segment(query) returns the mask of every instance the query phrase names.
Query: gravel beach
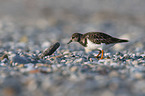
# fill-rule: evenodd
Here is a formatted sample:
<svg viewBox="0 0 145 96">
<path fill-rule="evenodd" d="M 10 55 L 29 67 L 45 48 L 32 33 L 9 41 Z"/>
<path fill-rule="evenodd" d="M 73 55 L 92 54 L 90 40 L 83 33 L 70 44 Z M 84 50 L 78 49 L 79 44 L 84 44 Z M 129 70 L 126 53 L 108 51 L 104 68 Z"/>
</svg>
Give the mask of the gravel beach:
<svg viewBox="0 0 145 96">
<path fill-rule="evenodd" d="M 144 8 L 145 2 L 142 0 L 135 1 L 127 0 L 117 1 L 119 0 L 111 0 L 108 2 L 105 0 L 100 1 L 98 0 L 90 0 L 90 2 L 87 0 L 73 0 L 68 1 L 66 0 L 61 0 L 63 2 L 47 0 L 38 1 L 34 2 L 33 0 L 21 0 L 23 1 L 15 0 L 0 1 L 0 12 L 2 13 L 0 16 L 0 96 L 145 96 L 145 26 L 144 18 L 145 16 Z M 73 33 L 76 32 L 85 33 L 92 31 L 101 31 L 116 37 L 129 40 L 130 42 L 117 44 L 104 52 L 104 59 L 100 60 L 93 57 L 98 54 L 98 51 L 94 51 L 86 54 L 84 48 L 80 44 L 76 43 L 67 44 Z M 54 50 L 51 50 L 53 44 L 56 44 Z M 124 5 L 122 8 L 120 4 Z M 53 52 L 46 52 L 50 50 Z M 106 4 L 106 6 L 100 6 Z M 6 8 L 5 10 L 1 8 Z"/>
</svg>

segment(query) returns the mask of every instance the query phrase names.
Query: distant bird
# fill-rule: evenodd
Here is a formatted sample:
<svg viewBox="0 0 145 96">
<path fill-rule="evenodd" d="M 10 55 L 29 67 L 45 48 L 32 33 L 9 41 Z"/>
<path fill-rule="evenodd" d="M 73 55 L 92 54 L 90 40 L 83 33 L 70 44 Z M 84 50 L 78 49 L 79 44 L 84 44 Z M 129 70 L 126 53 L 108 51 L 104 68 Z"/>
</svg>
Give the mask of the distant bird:
<svg viewBox="0 0 145 96">
<path fill-rule="evenodd" d="M 74 33 L 71 38 L 71 40 L 66 44 L 70 44 L 72 42 L 78 42 L 83 46 L 85 47 L 85 51 L 88 52 L 95 50 L 98 50 L 99 52 L 99 54 L 95 57 L 97 58 L 101 53 L 101 58 L 99 59 L 103 59 L 103 54 L 105 49 L 107 49 L 112 46 L 116 44 L 117 43 L 128 42 L 128 40 L 120 39 L 113 37 L 105 33 L 101 32 L 89 32 L 84 34 L 78 33 Z"/>
</svg>

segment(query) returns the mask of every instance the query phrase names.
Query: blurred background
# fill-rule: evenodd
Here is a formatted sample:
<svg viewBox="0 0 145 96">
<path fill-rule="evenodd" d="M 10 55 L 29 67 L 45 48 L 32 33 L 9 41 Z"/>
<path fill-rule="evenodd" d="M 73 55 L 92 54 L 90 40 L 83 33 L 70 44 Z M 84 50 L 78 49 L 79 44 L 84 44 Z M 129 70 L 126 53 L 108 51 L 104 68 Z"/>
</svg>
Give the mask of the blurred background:
<svg viewBox="0 0 145 96">
<path fill-rule="evenodd" d="M 130 48 L 130 50 L 145 50 L 145 38 L 144 40 L 145 34 L 145 0 L 0 0 L 0 46 L 8 46 L 6 43 L 12 44 L 12 42 L 19 43 L 27 43 L 39 45 L 44 48 L 49 46 L 51 42 L 59 41 L 64 44 L 67 43 L 70 37 L 74 32 L 78 32 L 85 33 L 91 31 L 101 31 L 120 38 L 125 38 L 130 40 L 130 42 L 126 44 L 120 45 L 118 44 L 113 48 L 117 50 L 122 50 L 126 48 Z"/>
</svg>

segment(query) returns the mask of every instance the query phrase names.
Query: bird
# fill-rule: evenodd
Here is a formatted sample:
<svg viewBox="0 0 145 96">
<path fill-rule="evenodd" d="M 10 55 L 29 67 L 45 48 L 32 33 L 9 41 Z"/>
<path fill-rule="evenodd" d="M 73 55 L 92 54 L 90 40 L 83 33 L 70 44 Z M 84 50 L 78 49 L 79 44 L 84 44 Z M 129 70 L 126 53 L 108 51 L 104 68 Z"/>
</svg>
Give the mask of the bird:
<svg viewBox="0 0 145 96">
<path fill-rule="evenodd" d="M 128 40 L 122 39 L 117 38 L 103 32 L 89 32 L 84 34 L 78 33 L 76 33 L 72 34 L 71 38 L 69 42 L 66 44 L 70 44 L 72 42 L 79 42 L 83 47 L 84 45 L 85 50 L 87 53 L 91 51 L 95 50 L 99 51 L 98 55 L 94 57 L 98 58 L 100 55 L 101 53 L 101 58 L 99 59 L 103 59 L 104 50 L 109 48 L 116 44 L 117 43 L 129 42 Z"/>
</svg>

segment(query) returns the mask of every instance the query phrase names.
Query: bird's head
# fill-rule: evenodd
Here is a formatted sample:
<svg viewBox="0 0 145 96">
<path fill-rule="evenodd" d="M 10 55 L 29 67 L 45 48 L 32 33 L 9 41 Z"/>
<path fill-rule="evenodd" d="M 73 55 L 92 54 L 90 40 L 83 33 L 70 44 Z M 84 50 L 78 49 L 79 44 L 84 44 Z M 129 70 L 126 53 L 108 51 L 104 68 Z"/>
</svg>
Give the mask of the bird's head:
<svg viewBox="0 0 145 96">
<path fill-rule="evenodd" d="M 78 33 L 74 33 L 73 35 L 72 33 L 71 40 L 66 44 L 70 44 L 72 42 L 79 42 L 81 38 L 82 34 Z"/>
</svg>

